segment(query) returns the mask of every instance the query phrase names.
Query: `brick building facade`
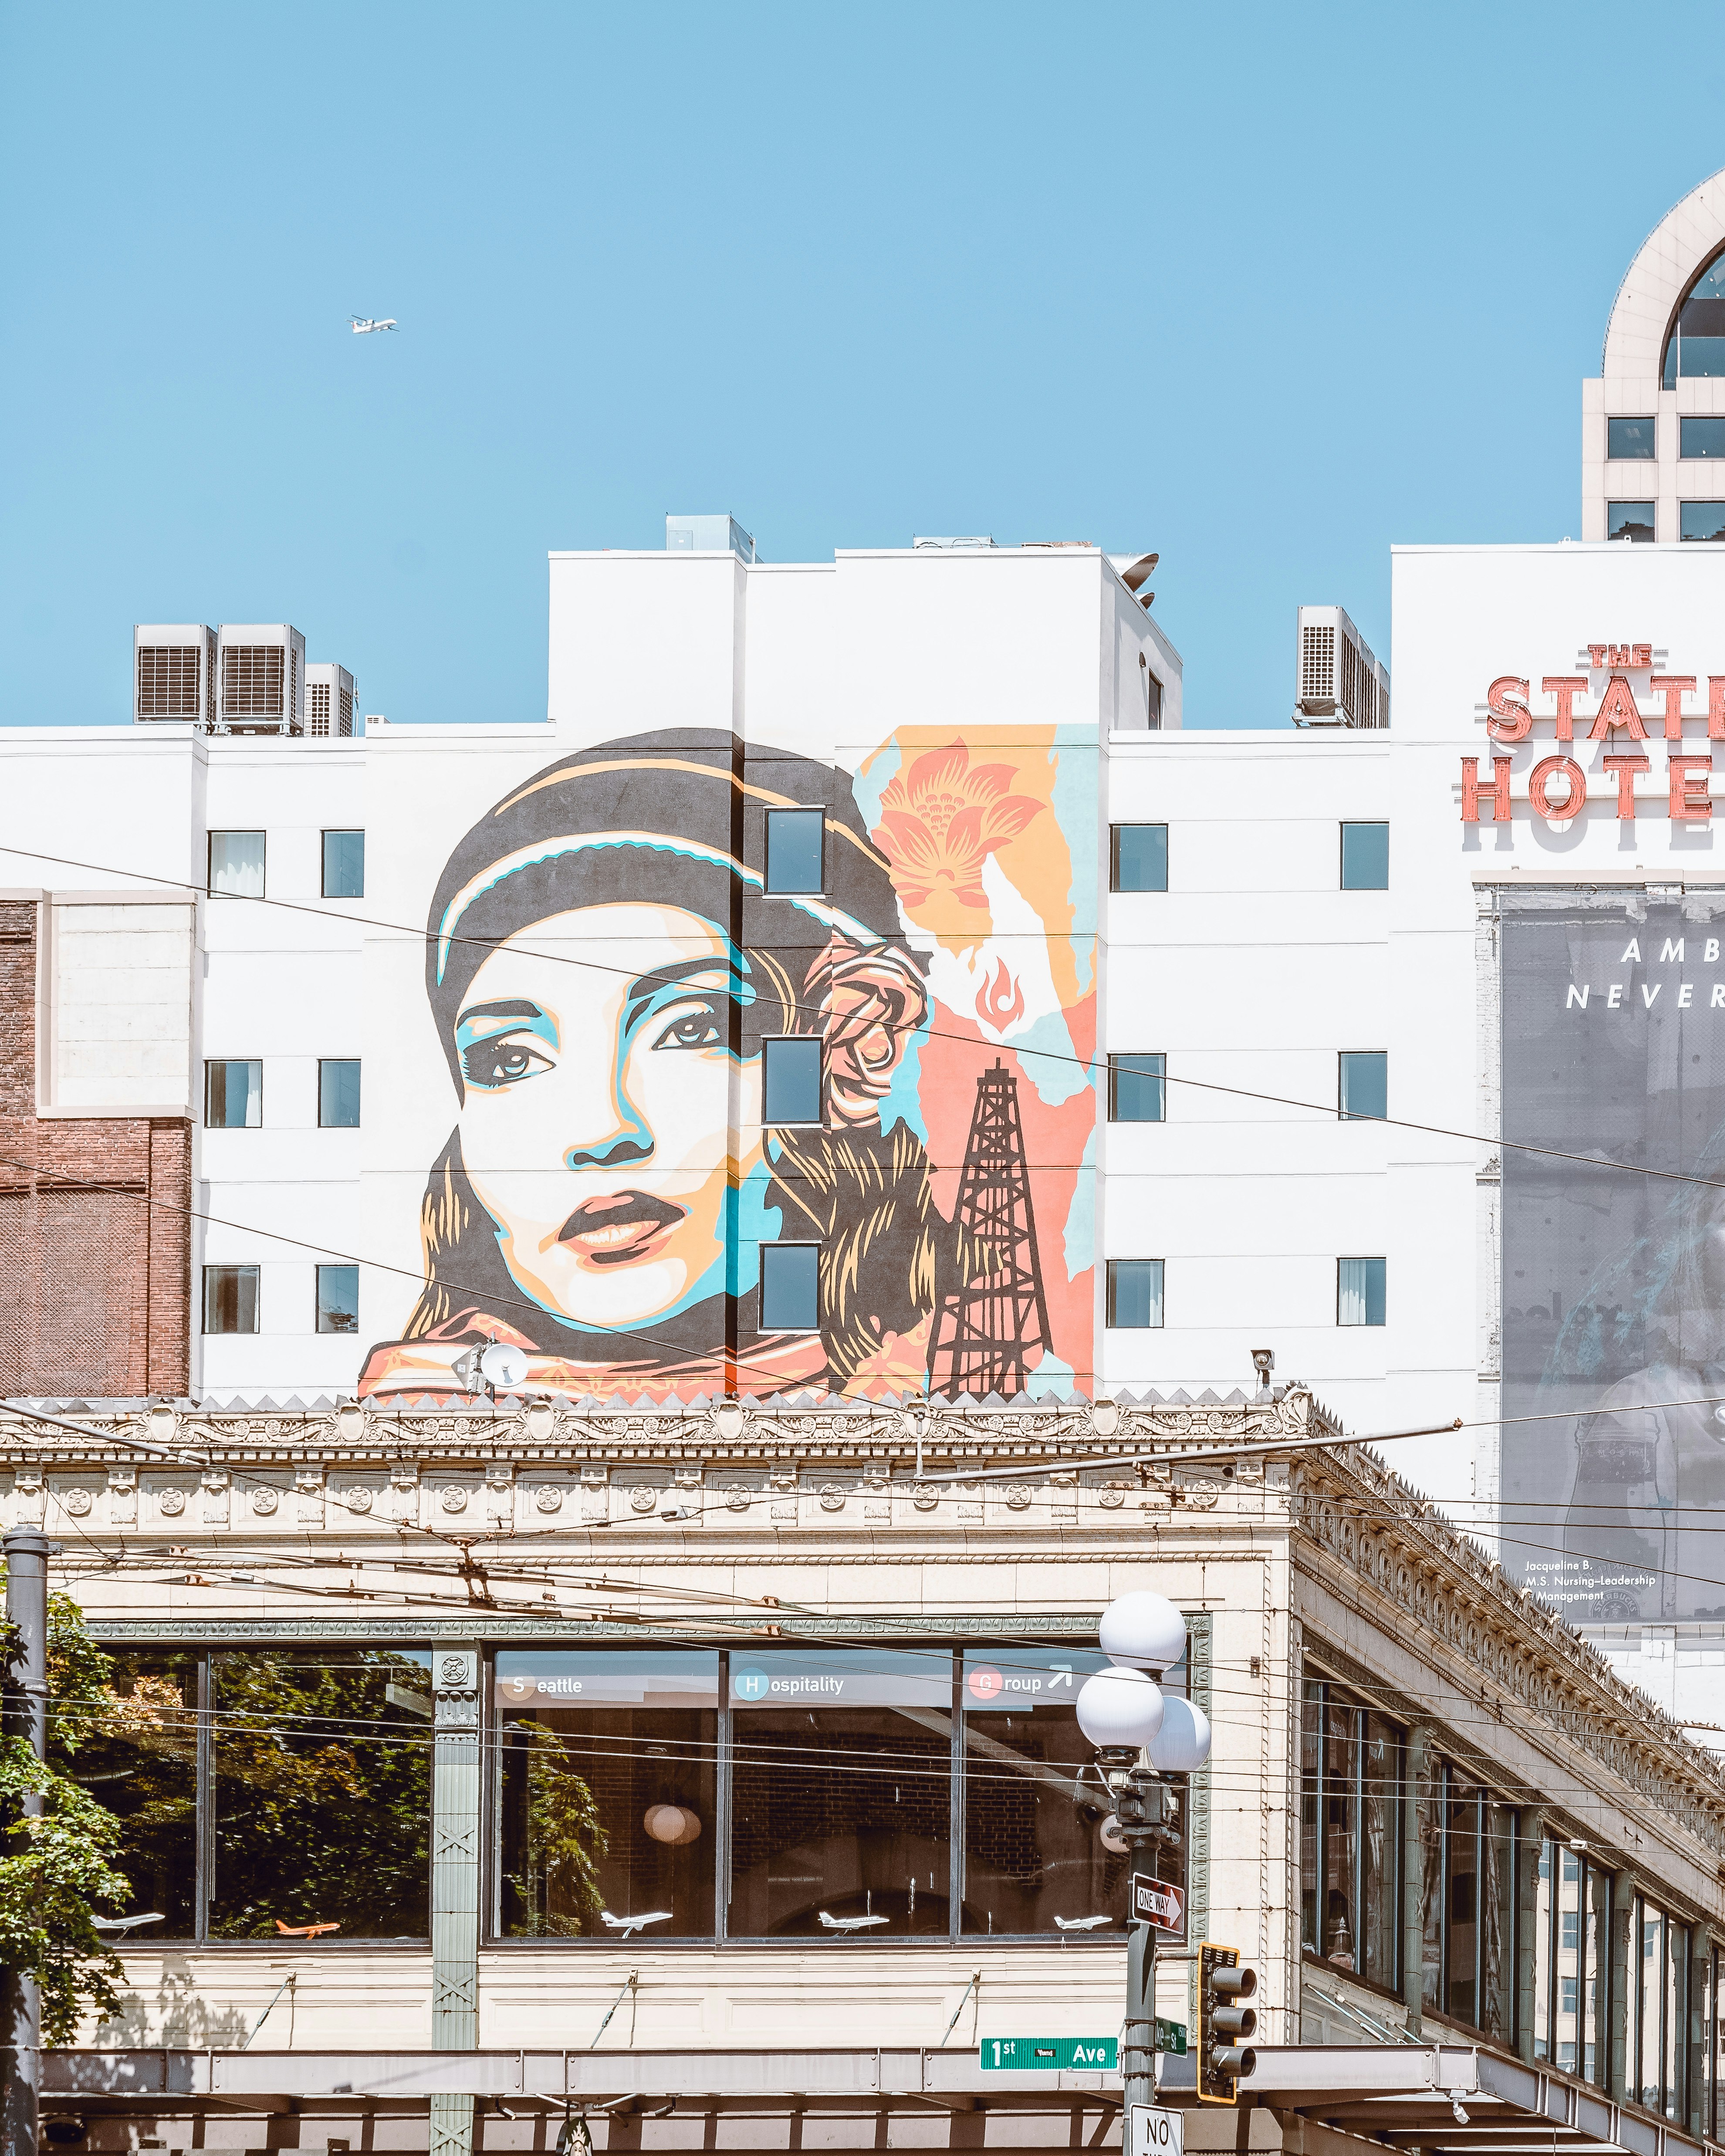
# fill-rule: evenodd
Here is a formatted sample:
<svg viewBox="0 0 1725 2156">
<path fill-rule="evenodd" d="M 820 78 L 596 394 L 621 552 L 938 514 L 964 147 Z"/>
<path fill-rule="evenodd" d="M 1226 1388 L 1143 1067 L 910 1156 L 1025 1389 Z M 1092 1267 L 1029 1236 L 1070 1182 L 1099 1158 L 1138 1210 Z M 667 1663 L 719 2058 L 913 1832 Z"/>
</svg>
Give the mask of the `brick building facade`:
<svg viewBox="0 0 1725 2156">
<path fill-rule="evenodd" d="M 38 1029 L 41 901 L 26 898 L 0 901 L 0 1390 L 9 1394 L 116 1398 L 184 1394 L 188 1384 L 191 1128 L 188 1118 L 147 1116 L 43 1116 L 39 1111 Z"/>
</svg>

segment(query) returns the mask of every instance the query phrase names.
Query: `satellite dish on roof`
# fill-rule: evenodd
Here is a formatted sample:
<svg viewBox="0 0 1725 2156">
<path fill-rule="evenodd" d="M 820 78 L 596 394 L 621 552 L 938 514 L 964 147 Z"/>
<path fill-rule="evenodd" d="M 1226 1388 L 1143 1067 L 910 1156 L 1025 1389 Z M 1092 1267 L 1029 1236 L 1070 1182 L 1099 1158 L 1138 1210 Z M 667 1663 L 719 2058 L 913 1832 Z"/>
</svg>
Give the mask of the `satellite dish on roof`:
<svg viewBox="0 0 1725 2156">
<path fill-rule="evenodd" d="M 495 1342 L 482 1352 L 479 1364 L 480 1374 L 494 1390 L 505 1393 L 519 1391 L 526 1383 L 529 1373 L 529 1359 L 525 1351 L 515 1346 Z"/>
</svg>

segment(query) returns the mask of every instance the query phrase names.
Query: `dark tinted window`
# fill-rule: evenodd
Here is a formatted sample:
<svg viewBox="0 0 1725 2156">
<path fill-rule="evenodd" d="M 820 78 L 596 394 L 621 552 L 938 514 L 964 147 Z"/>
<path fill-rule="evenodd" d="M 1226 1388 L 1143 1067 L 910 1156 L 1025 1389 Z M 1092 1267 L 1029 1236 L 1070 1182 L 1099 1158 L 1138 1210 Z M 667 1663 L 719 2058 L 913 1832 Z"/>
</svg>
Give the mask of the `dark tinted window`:
<svg viewBox="0 0 1725 2156">
<path fill-rule="evenodd" d="M 155 1918 L 127 1928 L 120 1943 L 147 1948 L 157 1940 L 192 1938 L 196 1928 L 198 1661 L 191 1653 L 153 1650 L 110 1653 L 112 1703 L 103 1713 L 66 1717 L 66 1735 L 75 1746 L 67 1763 L 71 1776 L 121 1821 L 122 1835 L 116 1865 L 135 1890 L 125 1908 L 100 1913 Z"/>
<path fill-rule="evenodd" d="M 321 1060 L 319 1065 L 319 1122 L 324 1127 L 357 1127 L 360 1121 L 361 1065 L 359 1060 Z"/>
<path fill-rule="evenodd" d="M 206 1064 L 206 1127 L 213 1128 L 259 1127 L 261 1122 L 261 1060 L 212 1060 Z"/>
<path fill-rule="evenodd" d="M 814 893 L 823 889 L 823 813 L 818 809 L 778 809 L 768 811 L 766 886 L 770 893 Z"/>
<path fill-rule="evenodd" d="M 1387 1116 L 1387 1051 L 1343 1051 L 1339 1057 L 1339 1112 L 1344 1119 L 1382 1119 Z"/>
<path fill-rule="evenodd" d="M 822 1040 L 817 1037 L 768 1038 L 762 1044 L 762 1121 L 768 1124 L 817 1124 L 822 1120 Z"/>
<path fill-rule="evenodd" d="M 346 1648 L 220 1652 L 211 1657 L 215 1812 L 211 1937 L 278 1940 L 278 1926 L 337 1925 L 341 1938 L 425 1938 L 429 1932 L 430 1776 L 433 1705 L 428 1653 Z"/>
<path fill-rule="evenodd" d="M 203 1332 L 206 1334 L 255 1334 L 258 1330 L 258 1269 L 255 1265 L 210 1265 L 203 1268 Z"/>
<path fill-rule="evenodd" d="M 1612 459 L 1651 459 L 1656 456 L 1656 425 L 1652 417 L 1608 418 L 1608 457 Z M 1686 448 L 1683 454 L 1691 454 Z"/>
<path fill-rule="evenodd" d="M 1341 887 L 1345 890 L 1387 889 L 1389 880 L 1389 826 L 1387 823 L 1343 823 L 1341 826 Z"/>
<path fill-rule="evenodd" d="M 729 1928 L 733 1936 L 798 1937 L 842 1943 L 849 1938 L 891 1939 L 948 1931 L 951 1890 L 951 1764 L 953 1666 L 950 1653 L 814 1649 L 752 1656 L 733 1648 L 730 1671 L 734 1763 Z"/>
<path fill-rule="evenodd" d="M 357 1265 L 320 1265 L 316 1267 L 316 1330 L 321 1333 L 356 1333 L 358 1329 L 358 1290 L 359 1270 Z"/>
<path fill-rule="evenodd" d="M 636 1933 L 641 1943 L 714 1935 L 717 1848 L 716 1787 L 719 1656 L 712 1650 L 500 1651 L 496 1661 L 495 1703 L 501 1757 L 499 1928 L 505 1935 L 587 1937 L 627 1943 L 629 1918 L 654 1917 Z"/>
<path fill-rule="evenodd" d="M 1697 416 L 1682 418 L 1680 422 L 1680 454 L 1685 459 L 1715 459 L 1725 457 L 1725 417 Z"/>
<path fill-rule="evenodd" d="M 1651 501 L 1612 501 L 1607 503 L 1607 540 L 1651 543 L 1656 540 L 1655 504 Z"/>
<path fill-rule="evenodd" d="M 1162 1122 L 1165 1117 L 1165 1055 L 1163 1052 L 1111 1054 L 1108 1058 L 1108 1119 L 1118 1122 Z"/>
<path fill-rule="evenodd" d="M 322 896 L 333 898 L 356 899 L 364 896 L 365 834 L 360 830 L 325 831 L 322 835 Z"/>
<path fill-rule="evenodd" d="M 1166 891 L 1168 888 L 1168 827 L 1163 824 L 1113 825 L 1111 831 L 1111 888 L 1117 891 Z"/>
<path fill-rule="evenodd" d="M 760 1246 L 760 1327 L 764 1332 L 813 1331 L 819 1324 L 818 1245 L 805 1244 L 764 1244 Z"/>
<path fill-rule="evenodd" d="M 1106 1297 L 1106 1324 L 1117 1329 L 1157 1329 L 1163 1325 L 1163 1260 L 1110 1260 L 1107 1264 Z"/>
</svg>

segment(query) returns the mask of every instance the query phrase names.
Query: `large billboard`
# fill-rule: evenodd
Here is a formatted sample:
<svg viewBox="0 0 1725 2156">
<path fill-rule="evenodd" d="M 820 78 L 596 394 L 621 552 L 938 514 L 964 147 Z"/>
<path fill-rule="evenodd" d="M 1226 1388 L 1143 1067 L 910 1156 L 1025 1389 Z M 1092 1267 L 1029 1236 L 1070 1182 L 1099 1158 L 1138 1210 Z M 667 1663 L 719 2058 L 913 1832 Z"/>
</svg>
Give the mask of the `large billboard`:
<svg viewBox="0 0 1725 2156">
<path fill-rule="evenodd" d="M 401 1271 L 367 1271 L 361 1392 L 382 1402 L 465 1391 L 455 1367 L 471 1347 L 495 1340 L 525 1352 L 531 1385 L 597 1398 L 831 1392 L 856 1397 L 1091 1389 L 1097 806 L 1095 729 L 960 726 L 891 731 L 855 751 L 702 730 L 603 732 L 553 756 L 501 743 L 418 744 L 372 778 L 377 932 L 368 954 L 367 1228 Z"/>
<path fill-rule="evenodd" d="M 1725 896 L 1607 890 L 1506 894 L 1502 917 L 1502 1128 L 1507 1142 L 1502 1160 L 1503 1550 L 1506 1564 L 1574 1623 L 1602 1625 L 1725 1618 Z"/>
</svg>

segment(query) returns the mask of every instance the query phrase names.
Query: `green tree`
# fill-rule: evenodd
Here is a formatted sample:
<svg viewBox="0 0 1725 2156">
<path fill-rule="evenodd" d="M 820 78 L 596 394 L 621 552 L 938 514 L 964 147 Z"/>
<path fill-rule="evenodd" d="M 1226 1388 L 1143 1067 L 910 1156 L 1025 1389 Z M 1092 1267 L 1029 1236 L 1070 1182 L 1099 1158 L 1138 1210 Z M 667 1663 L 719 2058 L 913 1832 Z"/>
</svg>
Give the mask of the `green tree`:
<svg viewBox="0 0 1725 2156">
<path fill-rule="evenodd" d="M 39 1762 L 23 1737 L 0 1737 L 0 1812 L 11 1828 L 0 1861 L 0 1961 L 37 1982 L 44 2039 L 51 2045 L 70 2041 L 84 2013 L 112 2014 L 121 2005 L 114 1982 L 124 1974 L 119 1958 L 94 1927 L 92 1903 L 123 1906 L 131 1889 L 115 1863 L 121 1831 L 120 1822 L 62 1770 L 114 1702 L 108 1658 L 86 1632 L 81 1610 L 64 1594 L 50 1596 L 48 1651 L 49 1758 Z M 33 1795 L 43 1799 L 40 1815 L 24 1816 L 24 1800 Z"/>
</svg>

